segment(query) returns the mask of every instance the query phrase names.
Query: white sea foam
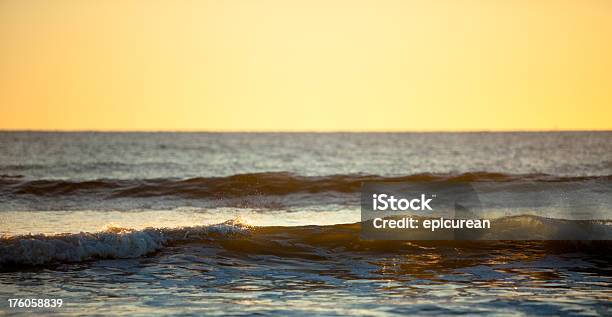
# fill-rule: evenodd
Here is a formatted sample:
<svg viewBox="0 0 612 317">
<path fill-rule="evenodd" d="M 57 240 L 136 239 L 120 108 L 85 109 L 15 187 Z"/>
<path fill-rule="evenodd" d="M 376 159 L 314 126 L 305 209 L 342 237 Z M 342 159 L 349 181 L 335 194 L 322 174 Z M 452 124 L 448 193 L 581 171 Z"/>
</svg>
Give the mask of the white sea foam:
<svg viewBox="0 0 612 317">
<path fill-rule="evenodd" d="M 160 250 L 164 245 L 174 242 L 205 239 L 218 239 L 235 235 L 248 233 L 249 226 L 240 220 L 231 220 L 223 223 L 214 225 L 174 228 L 148 228 L 141 230 L 136 230 L 113 227 L 109 227 L 102 231 L 93 233 L 85 232 L 73 234 L 46 235 L 42 234 L 5 237 L 0 240 L 0 268 L 9 265 L 42 265 L 54 263 L 77 262 L 97 259 L 114 258 L 136 258 Z"/>
</svg>

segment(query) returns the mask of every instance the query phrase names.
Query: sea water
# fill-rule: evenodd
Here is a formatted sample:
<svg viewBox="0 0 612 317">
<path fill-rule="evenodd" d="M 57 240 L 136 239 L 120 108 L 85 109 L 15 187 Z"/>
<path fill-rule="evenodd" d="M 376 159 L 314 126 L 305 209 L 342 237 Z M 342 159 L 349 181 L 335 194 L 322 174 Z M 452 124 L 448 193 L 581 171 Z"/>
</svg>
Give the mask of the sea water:
<svg viewBox="0 0 612 317">
<path fill-rule="evenodd" d="M 567 219 L 609 221 L 612 217 L 612 132 L 476 133 L 68 133 L 1 132 L 0 143 L 0 310 L 9 314 L 29 314 L 33 309 L 8 309 L 8 298 L 62 298 L 64 305 L 59 309 L 37 310 L 49 314 L 76 315 L 291 315 L 393 315 L 400 314 L 601 315 L 612 314 L 612 260 L 608 241 L 368 241 L 360 239 L 360 184 L 372 181 L 431 182 L 466 182 L 478 189 L 480 200 L 487 203 L 482 215 L 507 224 L 507 230 L 539 232 Z M 508 193 L 521 194 L 524 200 L 509 199 Z"/>
</svg>

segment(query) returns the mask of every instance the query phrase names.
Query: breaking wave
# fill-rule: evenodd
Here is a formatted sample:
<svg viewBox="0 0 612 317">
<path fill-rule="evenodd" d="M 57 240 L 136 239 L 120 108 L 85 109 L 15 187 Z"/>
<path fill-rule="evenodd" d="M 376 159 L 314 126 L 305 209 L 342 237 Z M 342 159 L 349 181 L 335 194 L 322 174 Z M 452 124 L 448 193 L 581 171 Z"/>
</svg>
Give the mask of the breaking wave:
<svg viewBox="0 0 612 317">
<path fill-rule="evenodd" d="M 489 248 L 498 252 L 506 249 L 513 252 L 527 246 L 531 247 L 536 246 L 551 252 L 559 249 L 572 252 L 593 252 L 604 256 L 610 253 L 612 244 L 604 239 L 588 241 L 562 241 L 570 220 L 543 218 L 532 216 L 512 216 L 493 220 L 492 228 L 497 228 L 503 231 L 530 232 L 539 239 L 549 238 L 556 241 L 414 241 L 364 240 L 360 239 L 361 223 L 320 226 L 315 225 L 290 227 L 279 226 L 261 227 L 253 227 L 237 219 L 214 225 L 176 228 L 150 228 L 139 230 L 111 227 L 99 232 L 87 233 L 48 235 L 23 235 L 0 238 L 0 270 L 18 270 L 33 266 L 42 266 L 107 259 L 117 259 L 136 258 L 152 254 L 172 245 L 177 246 L 194 243 L 198 245 L 204 244 L 219 248 L 242 257 L 252 254 L 261 254 L 292 258 L 306 258 L 312 260 L 322 260 L 333 259 L 343 253 L 393 253 L 431 248 Z M 593 221 L 608 239 L 612 239 L 612 227 L 609 221 Z M 543 232 L 551 234 L 543 237 Z M 182 252 L 190 252 L 186 249 Z"/>
<path fill-rule="evenodd" d="M 227 238 L 237 235 L 245 234 L 249 226 L 236 220 L 231 220 L 220 224 L 205 226 L 199 226 L 183 228 L 149 228 L 142 230 L 136 230 L 114 227 L 110 227 L 100 232 L 91 233 L 85 232 L 70 234 L 46 235 L 42 234 L 32 235 L 24 235 L 0 238 L 0 268 L 22 265 L 30 266 L 57 263 L 70 263 L 101 259 L 134 258 L 146 255 L 159 250 L 169 243 L 220 238 Z"/>
</svg>

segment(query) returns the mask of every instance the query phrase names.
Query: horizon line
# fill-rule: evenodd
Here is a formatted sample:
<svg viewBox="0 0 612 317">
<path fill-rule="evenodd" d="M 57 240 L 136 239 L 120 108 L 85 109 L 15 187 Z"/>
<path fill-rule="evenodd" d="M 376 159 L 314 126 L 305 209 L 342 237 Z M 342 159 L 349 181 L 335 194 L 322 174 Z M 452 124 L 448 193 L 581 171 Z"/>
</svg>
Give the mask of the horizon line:
<svg viewBox="0 0 612 317">
<path fill-rule="evenodd" d="M 612 132 L 612 129 L 532 129 L 510 130 L 416 130 L 200 130 L 196 129 L 172 130 L 132 130 L 110 129 L 108 130 L 86 129 L 6 129 L 0 128 L 0 133 L 7 132 L 27 132 L 50 133 L 229 133 L 250 133 L 254 134 L 277 133 L 330 133 L 423 133 L 539 133 L 562 132 Z"/>
</svg>

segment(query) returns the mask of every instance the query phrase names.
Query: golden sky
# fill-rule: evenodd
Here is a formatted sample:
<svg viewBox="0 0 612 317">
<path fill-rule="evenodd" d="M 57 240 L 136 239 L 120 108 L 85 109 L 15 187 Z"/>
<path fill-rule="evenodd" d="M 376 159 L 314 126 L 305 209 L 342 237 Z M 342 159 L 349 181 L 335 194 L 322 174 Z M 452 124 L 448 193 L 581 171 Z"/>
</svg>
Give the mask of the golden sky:
<svg viewBox="0 0 612 317">
<path fill-rule="evenodd" d="M 368 131 L 612 129 L 612 1 L 606 0 L 471 0 L 373 0 L 369 1 L 311 0 L 214 0 L 118 0 L 114 1 L 2 0 L 0 4 L 0 129 L 69 130 L 154 130 L 261 131 L 265 130 Z"/>
</svg>

